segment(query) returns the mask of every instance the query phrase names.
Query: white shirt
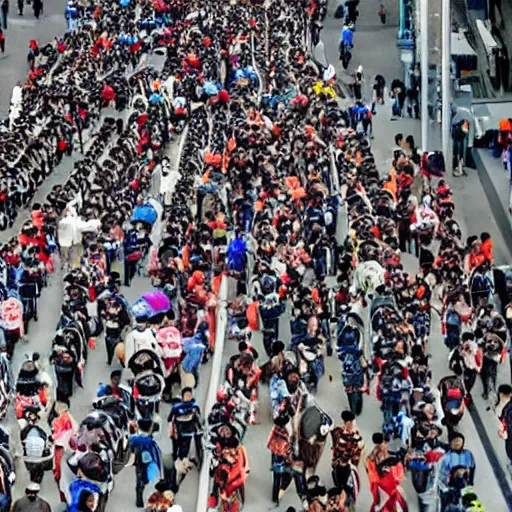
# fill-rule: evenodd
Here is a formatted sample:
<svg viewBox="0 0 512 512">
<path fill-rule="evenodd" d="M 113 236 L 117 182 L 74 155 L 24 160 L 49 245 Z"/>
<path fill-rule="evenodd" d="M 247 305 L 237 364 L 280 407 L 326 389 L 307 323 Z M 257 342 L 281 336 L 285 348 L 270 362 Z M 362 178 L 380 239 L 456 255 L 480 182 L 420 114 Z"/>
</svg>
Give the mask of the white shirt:
<svg viewBox="0 0 512 512">
<path fill-rule="evenodd" d="M 23 90 L 21 86 L 17 85 L 13 87 L 11 99 L 11 103 L 15 106 L 17 106 L 22 103 L 23 97 Z"/>
<path fill-rule="evenodd" d="M 151 328 L 147 328 L 142 331 L 136 328 L 135 328 L 126 336 L 125 343 L 125 360 L 128 364 L 133 355 L 139 351 L 144 349 L 151 350 L 162 356 L 162 351 Z"/>
</svg>

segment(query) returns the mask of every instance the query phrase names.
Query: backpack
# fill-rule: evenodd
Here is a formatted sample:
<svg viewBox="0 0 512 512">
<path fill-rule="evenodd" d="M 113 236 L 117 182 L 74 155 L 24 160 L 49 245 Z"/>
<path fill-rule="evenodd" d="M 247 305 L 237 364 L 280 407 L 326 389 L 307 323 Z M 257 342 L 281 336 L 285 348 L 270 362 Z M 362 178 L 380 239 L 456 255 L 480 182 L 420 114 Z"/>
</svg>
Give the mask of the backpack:
<svg viewBox="0 0 512 512">
<path fill-rule="evenodd" d="M 97 482 L 106 482 L 109 476 L 108 471 L 105 466 L 99 454 L 94 452 L 88 452 L 79 460 L 78 467 L 87 479 Z"/>
<path fill-rule="evenodd" d="M 138 250 L 139 246 L 138 245 L 138 238 L 137 233 L 135 230 L 131 230 L 126 233 L 125 232 L 124 244 L 126 253 L 127 252 L 131 252 L 137 250 Z"/>
<path fill-rule="evenodd" d="M 456 327 L 460 327 L 461 325 L 461 319 L 459 315 L 455 310 L 452 309 L 447 312 L 446 319 L 446 325 L 449 326 Z"/>
<path fill-rule="evenodd" d="M 488 292 L 490 288 L 488 280 L 486 276 L 480 273 L 476 273 L 473 277 L 471 281 L 471 293 Z"/>
<path fill-rule="evenodd" d="M 362 387 L 364 382 L 363 373 L 360 360 L 361 352 L 358 348 L 356 349 L 352 348 L 344 351 L 340 357 L 342 364 L 342 378 L 344 386 L 353 386 L 358 388 Z"/>
<path fill-rule="evenodd" d="M 340 19 L 344 17 L 344 5 L 343 3 L 339 5 L 336 10 L 334 16 L 335 19 Z"/>
</svg>

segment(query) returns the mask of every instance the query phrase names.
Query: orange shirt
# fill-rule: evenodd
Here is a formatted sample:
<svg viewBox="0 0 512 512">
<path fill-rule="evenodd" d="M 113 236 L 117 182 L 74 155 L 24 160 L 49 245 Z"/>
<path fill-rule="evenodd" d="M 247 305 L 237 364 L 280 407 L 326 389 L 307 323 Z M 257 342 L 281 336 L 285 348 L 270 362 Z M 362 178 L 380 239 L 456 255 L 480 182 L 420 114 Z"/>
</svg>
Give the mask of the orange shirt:
<svg viewBox="0 0 512 512">
<path fill-rule="evenodd" d="M 485 258 L 487 260 L 488 260 L 492 265 L 494 261 L 493 258 L 493 244 L 492 239 L 489 239 L 482 243 L 481 247 L 481 251 Z"/>
</svg>

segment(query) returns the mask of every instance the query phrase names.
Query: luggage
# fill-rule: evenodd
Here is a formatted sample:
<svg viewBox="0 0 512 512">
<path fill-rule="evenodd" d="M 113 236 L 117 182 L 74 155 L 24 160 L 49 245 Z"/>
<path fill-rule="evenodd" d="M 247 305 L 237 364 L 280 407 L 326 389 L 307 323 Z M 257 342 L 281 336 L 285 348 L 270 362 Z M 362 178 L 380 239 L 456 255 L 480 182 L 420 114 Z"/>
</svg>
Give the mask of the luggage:
<svg viewBox="0 0 512 512">
<path fill-rule="evenodd" d="M 336 19 L 342 19 L 344 16 L 344 5 L 342 2 L 337 8 L 335 12 L 334 17 Z"/>
</svg>

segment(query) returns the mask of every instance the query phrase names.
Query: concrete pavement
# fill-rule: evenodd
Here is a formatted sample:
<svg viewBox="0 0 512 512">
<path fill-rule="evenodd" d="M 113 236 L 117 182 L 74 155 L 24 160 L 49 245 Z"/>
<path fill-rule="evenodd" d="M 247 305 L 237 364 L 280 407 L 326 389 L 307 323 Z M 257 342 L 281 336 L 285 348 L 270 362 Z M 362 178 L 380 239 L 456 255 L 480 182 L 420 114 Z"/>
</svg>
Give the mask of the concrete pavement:
<svg viewBox="0 0 512 512">
<path fill-rule="evenodd" d="M 36 351 L 41 354 L 46 364 L 46 369 L 54 379 L 53 368 L 48 365 L 47 361 L 59 316 L 62 298 L 62 271 L 58 269 L 50 278 L 50 285 L 43 292 L 39 304 L 39 322 L 31 322 L 27 343 L 20 342 L 16 348 L 13 360 L 13 370 L 16 376 L 26 355 Z M 97 339 L 97 348 L 90 351 L 85 371 L 84 388 L 76 388 L 71 401 L 71 413 L 79 423 L 92 409 L 91 405 L 96 395 L 98 384 L 108 382 L 110 372 L 120 366 L 115 363 L 110 367 L 106 364 L 106 352 L 103 336 Z M 134 512 L 138 510 L 135 506 L 135 467 L 126 467 L 115 478 L 115 486 L 106 509 L 126 512 Z M 176 499 L 186 512 L 195 509 L 198 481 L 198 472 L 191 472 L 186 477 Z M 49 502 L 54 512 L 64 512 L 65 504 L 60 504 L 56 485 L 52 475 L 49 471 L 44 478 L 40 495 Z M 138 276 L 133 281 L 131 287 L 122 287 L 122 292 L 130 304 L 152 288 L 149 278 Z M 169 406 L 163 405 L 161 410 L 162 426 L 158 439 L 164 455 L 170 453 L 171 447 L 168 437 L 167 420 Z M 210 373 L 210 364 L 201 367 L 201 384 L 196 391 L 197 403 L 204 408 Z M 17 480 L 14 490 L 14 497 L 17 498 L 23 495 L 28 476 L 21 462 L 17 467 Z M 177 141 L 166 150 L 172 161 L 175 155 L 179 141 Z M 150 484 L 146 489 L 146 498 L 153 488 Z"/>
<path fill-rule="evenodd" d="M 64 12 L 66 4 L 65 0 L 44 0 L 44 13 L 38 21 L 33 14 L 32 5 L 25 4 L 24 16 L 18 16 L 17 0 L 10 0 L 7 28 L 4 32 L 6 38 L 5 53 L 0 55 L 0 105 L 0 119 L 7 117 L 12 89 L 18 80 L 25 81 L 28 73 L 27 55 L 29 40 L 34 39 L 41 45 L 46 43 L 65 32 L 66 28 L 66 21 L 64 17 Z"/>
</svg>

